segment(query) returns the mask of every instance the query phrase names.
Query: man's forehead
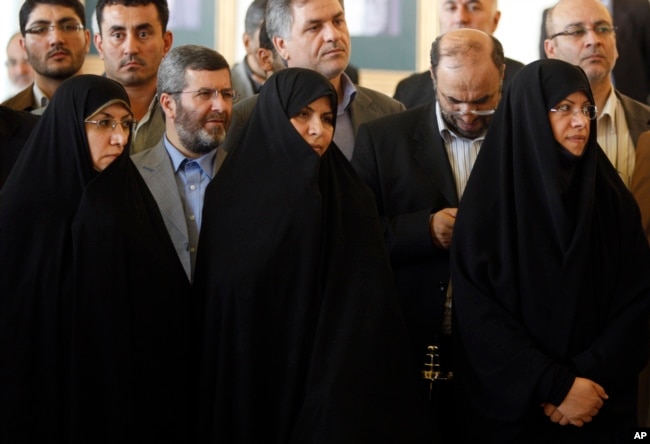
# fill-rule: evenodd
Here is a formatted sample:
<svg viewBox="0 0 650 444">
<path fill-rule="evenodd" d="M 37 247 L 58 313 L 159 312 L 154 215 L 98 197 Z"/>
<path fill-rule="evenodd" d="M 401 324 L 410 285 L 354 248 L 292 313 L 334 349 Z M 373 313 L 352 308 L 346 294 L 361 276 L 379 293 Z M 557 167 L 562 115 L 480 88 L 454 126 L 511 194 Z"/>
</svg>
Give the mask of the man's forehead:
<svg viewBox="0 0 650 444">
<path fill-rule="evenodd" d="M 49 21 L 52 15 L 56 18 L 57 21 L 67 19 L 81 21 L 81 19 L 72 8 L 61 5 L 38 4 L 31 12 L 29 16 L 29 22 L 40 21 Z"/>
<path fill-rule="evenodd" d="M 295 12 L 300 10 L 300 15 L 307 20 L 318 19 L 328 19 L 334 16 L 345 14 L 343 8 L 338 0 L 307 0 L 303 1 L 294 1 L 291 5 L 294 12 L 294 20 L 296 15 Z"/>
<path fill-rule="evenodd" d="M 129 22 L 130 26 L 134 20 L 138 22 L 138 26 L 147 25 L 155 26 L 157 25 L 161 25 L 158 10 L 152 2 L 146 5 L 139 5 L 127 6 L 120 4 L 107 4 L 102 12 L 103 22 L 111 22 L 111 24 L 116 24 Z"/>
<path fill-rule="evenodd" d="M 561 2 L 555 7 L 552 13 L 552 22 L 557 26 L 584 25 L 601 24 L 603 23 L 612 24 L 612 19 L 610 14 L 606 7 L 601 3 L 596 1 L 580 2 L 573 0 Z"/>
</svg>

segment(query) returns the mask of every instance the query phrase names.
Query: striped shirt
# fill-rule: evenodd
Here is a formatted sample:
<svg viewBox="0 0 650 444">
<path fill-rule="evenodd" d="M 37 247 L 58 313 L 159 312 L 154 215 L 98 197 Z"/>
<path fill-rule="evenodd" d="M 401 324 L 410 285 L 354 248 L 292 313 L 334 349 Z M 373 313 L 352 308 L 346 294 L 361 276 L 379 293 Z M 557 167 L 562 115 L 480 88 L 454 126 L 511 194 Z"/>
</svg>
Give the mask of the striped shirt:
<svg viewBox="0 0 650 444">
<path fill-rule="evenodd" d="M 624 110 L 621 103 L 616 96 L 613 87 L 609 96 L 597 120 L 597 141 L 618 173 L 627 187 L 630 188 L 632 174 L 634 170 L 635 160 L 635 149 L 634 142 L 631 138 Z"/>
<path fill-rule="evenodd" d="M 485 134 L 475 139 L 470 140 L 457 135 L 448 128 L 441 114 L 440 105 L 436 101 L 436 114 L 440 135 L 444 141 L 445 146 L 456 185 L 458 198 L 460 201 L 470 174 L 485 136 Z"/>
</svg>

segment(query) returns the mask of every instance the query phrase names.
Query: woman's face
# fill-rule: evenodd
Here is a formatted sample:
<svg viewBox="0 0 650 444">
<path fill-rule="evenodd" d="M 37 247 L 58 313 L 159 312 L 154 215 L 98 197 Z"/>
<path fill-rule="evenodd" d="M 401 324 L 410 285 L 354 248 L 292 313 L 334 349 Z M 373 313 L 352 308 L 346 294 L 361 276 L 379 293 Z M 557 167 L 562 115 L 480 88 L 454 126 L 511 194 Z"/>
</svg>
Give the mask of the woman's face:
<svg viewBox="0 0 650 444">
<path fill-rule="evenodd" d="M 114 103 L 102 109 L 85 120 L 86 124 L 86 131 L 93 167 L 98 171 L 102 171 L 120 155 L 129 139 L 130 132 L 135 122 L 131 113 L 124 104 L 118 103 Z"/>
<path fill-rule="evenodd" d="M 589 137 L 590 129 L 590 118 L 587 114 L 591 111 L 595 112 L 591 107 L 593 106 L 583 92 L 574 92 L 554 106 L 548 114 L 549 119 L 555 139 L 568 151 L 575 156 L 579 156 L 583 153 Z"/>
<path fill-rule="evenodd" d="M 334 127 L 334 114 L 331 108 L 331 103 L 329 97 L 323 96 L 312 102 L 301 110 L 297 115 L 293 116 L 290 120 L 293 125 L 306 142 L 310 145 L 317 154 L 321 156 L 326 152 L 333 139 Z"/>
</svg>

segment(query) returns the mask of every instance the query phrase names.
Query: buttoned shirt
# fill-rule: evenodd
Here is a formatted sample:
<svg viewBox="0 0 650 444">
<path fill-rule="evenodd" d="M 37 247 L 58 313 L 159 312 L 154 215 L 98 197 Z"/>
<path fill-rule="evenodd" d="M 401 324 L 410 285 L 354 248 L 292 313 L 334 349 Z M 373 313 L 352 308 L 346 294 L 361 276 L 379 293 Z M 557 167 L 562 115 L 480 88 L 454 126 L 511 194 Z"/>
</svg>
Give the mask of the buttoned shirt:
<svg viewBox="0 0 650 444">
<path fill-rule="evenodd" d="M 345 73 L 341 73 L 341 86 L 343 93 L 343 100 L 338 104 L 337 113 L 336 128 L 333 140 L 349 161 L 352 157 L 355 139 L 355 135 L 349 110 L 351 105 L 354 100 L 357 91 L 353 83 Z"/>
<path fill-rule="evenodd" d="M 212 178 L 216 149 L 196 159 L 189 159 L 174 147 L 165 134 L 164 139 L 164 145 L 171 159 L 175 177 L 182 202 L 187 224 L 189 243 L 186 248 L 190 253 L 192 273 L 194 269 L 202 216 L 202 209 L 205 191 Z"/>
<path fill-rule="evenodd" d="M 458 199 L 460 200 L 462 196 L 470 174 L 485 136 L 485 134 L 477 138 L 472 140 L 459 136 L 449 129 L 441 114 L 439 103 L 436 101 L 436 114 L 438 125 L 449 159 L 456 185 Z"/>
<path fill-rule="evenodd" d="M 438 102 L 436 102 L 436 116 L 439 130 L 445 146 L 455 181 L 459 201 L 460 201 L 479 151 L 485 136 L 485 132 L 482 136 L 471 140 L 460 136 L 453 132 L 447 125 L 442 116 L 440 107 Z M 452 304 L 452 284 L 450 280 L 447 288 L 446 295 L 442 329 L 443 333 L 447 334 L 451 334 Z"/>
</svg>

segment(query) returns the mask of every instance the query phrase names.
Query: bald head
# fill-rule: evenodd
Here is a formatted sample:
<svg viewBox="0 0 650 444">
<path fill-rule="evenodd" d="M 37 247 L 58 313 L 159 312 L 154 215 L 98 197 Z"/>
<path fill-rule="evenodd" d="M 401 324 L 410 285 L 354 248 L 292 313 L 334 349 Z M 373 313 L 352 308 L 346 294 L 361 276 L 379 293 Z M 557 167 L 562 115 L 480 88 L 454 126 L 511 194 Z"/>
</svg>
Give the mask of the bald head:
<svg viewBox="0 0 650 444">
<path fill-rule="evenodd" d="M 451 30 L 463 28 L 470 28 L 479 30 L 491 35 L 494 33 L 498 25 L 500 17 L 497 0 L 438 0 L 440 7 L 439 16 L 441 33 L 445 33 Z"/>
<path fill-rule="evenodd" d="M 471 64 L 480 65 L 488 65 L 491 63 L 497 71 L 497 73 L 504 70 L 504 58 L 502 45 L 496 38 L 481 31 L 466 28 L 450 31 L 440 36 L 433 42 L 430 55 L 431 57 L 431 70 L 434 74 L 440 65 L 444 62 L 445 67 L 455 66 L 458 69 Z"/>
<path fill-rule="evenodd" d="M 503 50 L 499 41 L 492 36 L 477 30 L 466 28 L 447 32 L 434 41 L 431 52 L 431 74 L 438 104 L 439 104 L 443 119 L 450 130 L 465 138 L 474 139 L 484 134 L 491 120 L 491 115 L 477 115 L 470 112 L 476 110 L 484 111 L 495 109 L 501 97 L 501 87 L 505 70 Z"/>
<path fill-rule="evenodd" d="M 618 54 L 612 18 L 607 8 L 598 0 L 561 0 L 547 13 L 546 27 L 547 35 L 551 38 L 545 39 L 545 51 L 548 57 L 562 60 L 581 67 L 586 73 L 593 88 L 595 84 L 610 84 L 610 74 L 614 67 Z"/>
<path fill-rule="evenodd" d="M 34 81 L 34 72 L 27 59 L 27 56 L 20 43 L 22 36 L 20 32 L 16 32 L 9 40 L 6 51 L 7 55 L 6 63 L 8 76 L 11 83 L 16 87 L 20 89 L 26 88 L 28 86 Z"/>
</svg>

